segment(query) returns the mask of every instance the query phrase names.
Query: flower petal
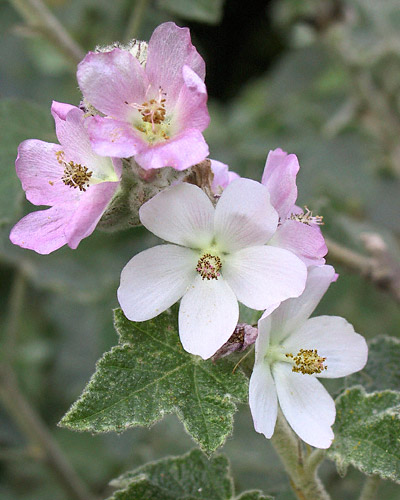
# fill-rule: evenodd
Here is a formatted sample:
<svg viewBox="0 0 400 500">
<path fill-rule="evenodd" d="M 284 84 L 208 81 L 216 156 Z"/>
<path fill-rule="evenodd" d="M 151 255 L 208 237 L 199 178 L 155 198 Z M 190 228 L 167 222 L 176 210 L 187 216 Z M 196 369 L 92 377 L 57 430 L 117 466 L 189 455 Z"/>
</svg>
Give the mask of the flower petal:
<svg viewBox="0 0 400 500">
<path fill-rule="evenodd" d="M 64 170 L 57 160 L 56 153 L 62 149 L 60 145 L 45 142 L 32 139 L 21 142 L 18 148 L 18 156 L 16 162 L 16 172 L 21 181 L 23 189 L 25 190 L 27 199 L 32 203 L 36 205 L 73 205 L 78 202 L 80 195 L 77 191 L 72 189 L 64 184 L 61 179 L 64 174 Z"/>
<path fill-rule="evenodd" d="M 291 352 L 296 353 L 301 349 L 317 349 L 318 355 L 326 358 L 324 364 L 328 368 L 315 376 L 323 378 L 335 378 L 349 375 L 362 369 L 366 365 L 368 354 L 368 348 L 365 340 L 362 336 L 355 332 L 353 326 L 343 318 L 334 316 L 320 316 L 307 320 L 301 328 L 287 338 L 283 345 Z"/>
<path fill-rule="evenodd" d="M 310 445 L 319 448 L 329 448 L 334 437 L 331 427 L 334 422 L 336 413 L 334 401 L 320 382 L 315 378 L 311 376 L 298 373 L 292 373 L 290 364 L 277 362 L 273 366 L 273 375 L 275 380 L 279 403 L 284 414 L 289 424 L 299 437 L 304 441 Z"/>
<path fill-rule="evenodd" d="M 277 310 L 275 310 L 271 318 L 272 322 L 271 333 L 273 343 L 279 343 L 291 333 L 302 326 L 312 313 L 318 304 L 330 285 L 336 278 L 335 271 L 332 266 L 325 265 L 325 266 L 311 268 L 309 271 L 304 291 L 299 298 L 287 300 L 281 304 Z"/>
<path fill-rule="evenodd" d="M 187 65 L 198 74 L 201 79 L 204 80 L 205 74 L 205 65 L 204 61 L 191 42 L 189 29 L 176 26 L 174 22 L 166 22 L 157 27 L 154 31 L 150 39 L 148 47 L 148 54 L 146 66 L 146 73 L 150 81 L 156 89 L 160 87 L 166 94 L 169 101 L 175 102 L 183 83 L 182 74 L 182 66 Z"/>
<path fill-rule="evenodd" d="M 179 300 L 196 276 L 195 268 L 197 259 L 196 254 L 191 250 L 173 245 L 161 245 L 146 250 L 134 256 L 122 270 L 120 286 L 118 290 L 118 299 L 122 309 L 127 318 L 133 321 L 146 321 L 160 314 Z"/>
<path fill-rule="evenodd" d="M 268 244 L 289 250 L 296 254 L 307 266 L 314 265 L 320 266 L 325 263 L 324 257 L 328 251 L 324 238 L 319 227 L 315 226 L 310 226 L 301 222 L 292 220 L 285 220 L 278 228 L 278 229 Z"/>
<path fill-rule="evenodd" d="M 177 170 L 184 170 L 204 160 L 209 153 L 208 146 L 199 130 L 195 129 L 188 129 L 177 135 L 167 140 L 153 145 L 148 144 L 135 155 L 135 160 L 142 168 L 146 170 L 170 166 Z"/>
<path fill-rule="evenodd" d="M 271 322 L 269 317 L 262 317 L 258 322 L 258 335 L 256 339 L 255 346 L 255 364 L 263 363 L 265 357 L 267 353 L 270 342 L 270 334 Z"/>
<path fill-rule="evenodd" d="M 212 184 L 212 189 L 215 194 L 219 194 L 232 182 L 240 177 L 237 173 L 228 170 L 228 165 L 216 160 L 210 159 L 212 172 L 213 172 L 214 176 Z"/>
<path fill-rule="evenodd" d="M 53 207 L 46 210 L 33 212 L 22 218 L 12 229 L 10 235 L 10 240 L 15 244 L 21 247 L 33 250 L 40 254 L 48 254 L 56 250 L 66 244 L 65 227 L 67 226 L 72 215 L 72 212 L 64 208 Z"/>
<path fill-rule="evenodd" d="M 79 245 L 80 241 L 88 236 L 92 233 L 112 198 L 118 186 L 119 182 L 104 182 L 91 186 L 81 197 L 80 202 L 65 231 L 68 244 L 71 248 L 75 249 Z"/>
<path fill-rule="evenodd" d="M 61 119 L 65 120 L 67 113 L 73 109 L 76 109 L 76 106 L 75 106 L 65 103 L 58 102 L 53 100 L 52 103 L 51 108 L 51 112 L 53 116 L 56 115 Z"/>
<path fill-rule="evenodd" d="M 119 120 L 128 120 L 134 110 L 128 105 L 134 103 L 141 105 L 145 100 L 146 91 L 149 83 L 144 70 L 137 59 L 127 51 L 116 48 L 110 52 L 100 53 L 89 52 L 78 66 L 77 77 L 81 91 L 87 101 L 97 109 L 103 113 Z"/>
<path fill-rule="evenodd" d="M 271 238 L 277 227 L 278 215 L 271 204 L 267 188 L 258 182 L 249 179 L 239 178 L 227 186 L 217 204 L 214 219 L 216 240 L 219 248 L 223 251 L 230 252 L 251 246 L 264 244 Z"/>
<path fill-rule="evenodd" d="M 228 284 L 221 278 L 214 280 L 204 280 L 198 275 L 182 298 L 179 313 L 179 334 L 184 349 L 191 354 L 199 355 L 204 359 L 211 357 L 231 336 L 238 322 L 239 312 L 238 304 L 235 296 Z"/>
<path fill-rule="evenodd" d="M 279 148 L 269 152 L 262 177 L 262 183 L 268 188 L 270 195 L 272 204 L 278 213 L 281 219 L 285 219 L 296 200 L 297 194 L 296 177 L 300 167 L 296 155 L 292 154 L 288 154 Z"/>
<path fill-rule="evenodd" d="M 263 310 L 290 297 L 297 297 L 303 292 L 308 271 L 302 261 L 289 251 L 268 246 L 255 246 L 240 250 L 224 258 L 221 271 L 224 278 L 234 291 L 239 301 L 252 309 Z"/>
<path fill-rule="evenodd" d="M 171 125 L 171 129 L 176 131 L 177 134 L 188 128 L 193 128 L 202 131 L 208 127 L 210 120 L 209 114 L 207 108 L 207 92 L 205 84 L 199 76 L 192 70 L 188 66 L 184 66 L 182 71 L 184 82 L 182 86 L 175 106 L 172 113 Z"/>
<path fill-rule="evenodd" d="M 270 438 L 273 434 L 277 417 L 278 404 L 277 401 L 277 394 L 274 380 L 272 376 L 269 364 L 263 361 L 262 363 L 256 364 L 252 373 L 249 386 L 249 403 L 254 425 L 256 431 L 265 435 L 266 438 Z"/>
<path fill-rule="evenodd" d="M 199 187 L 186 183 L 182 183 L 164 190 L 142 205 L 139 211 L 140 220 L 146 228 L 160 238 L 177 244 L 194 248 L 203 248 L 209 246 L 212 240 L 213 218 L 214 209 L 211 202 L 207 196 Z"/>
</svg>

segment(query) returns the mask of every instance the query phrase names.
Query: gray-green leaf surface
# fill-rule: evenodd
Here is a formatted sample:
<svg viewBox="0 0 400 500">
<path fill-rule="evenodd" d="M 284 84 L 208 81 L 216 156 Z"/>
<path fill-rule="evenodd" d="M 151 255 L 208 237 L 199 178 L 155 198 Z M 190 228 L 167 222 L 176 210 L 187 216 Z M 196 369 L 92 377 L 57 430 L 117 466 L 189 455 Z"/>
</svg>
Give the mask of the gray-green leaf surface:
<svg viewBox="0 0 400 500">
<path fill-rule="evenodd" d="M 120 309 L 115 311 L 115 326 L 120 338 L 120 344 L 104 355 L 97 364 L 96 371 L 80 398 L 63 418 L 60 425 L 76 430 L 94 432 L 121 431 L 134 426 L 150 426 L 162 418 L 164 414 L 175 412 L 183 423 L 188 432 L 204 451 L 211 452 L 223 444 L 227 436 L 232 433 L 233 415 L 236 410 L 236 402 L 246 400 L 248 383 L 246 377 L 239 371 L 232 373 L 233 364 L 222 359 L 217 362 L 205 361 L 184 351 L 179 341 L 177 319 L 177 306 L 168 311 L 150 321 L 138 323 L 127 320 Z"/>
</svg>

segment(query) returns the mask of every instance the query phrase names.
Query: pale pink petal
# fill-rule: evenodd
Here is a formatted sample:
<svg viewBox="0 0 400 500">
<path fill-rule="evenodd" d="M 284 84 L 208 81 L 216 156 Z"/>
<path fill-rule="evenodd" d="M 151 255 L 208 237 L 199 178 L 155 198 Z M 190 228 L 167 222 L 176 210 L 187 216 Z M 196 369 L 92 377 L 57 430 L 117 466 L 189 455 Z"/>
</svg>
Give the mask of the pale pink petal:
<svg viewBox="0 0 400 500">
<path fill-rule="evenodd" d="M 20 179 L 27 198 L 30 202 L 36 205 L 73 205 L 79 201 L 80 194 L 64 184 L 61 179 L 64 174 L 64 169 L 57 160 L 56 153 L 62 149 L 60 145 L 45 142 L 33 139 L 22 142 L 19 146 L 18 151 L 18 156 L 16 162 L 16 170 L 17 174 Z"/>
<path fill-rule="evenodd" d="M 308 444 L 315 447 L 324 449 L 330 446 L 334 437 L 331 427 L 334 422 L 336 413 L 334 401 L 320 382 L 315 378 L 311 376 L 292 372 L 290 364 L 284 363 L 275 363 L 273 366 L 273 375 L 275 380 L 279 403 L 283 413 L 289 424 L 299 437 Z"/>
<path fill-rule="evenodd" d="M 51 107 L 51 111 L 53 116 L 56 115 L 61 119 L 65 120 L 67 113 L 73 109 L 77 109 L 76 106 L 75 106 L 65 103 L 58 102 L 53 100 L 52 103 Z"/>
<path fill-rule="evenodd" d="M 144 70 L 137 59 L 127 51 L 116 48 L 110 52 L 100 53 L 89 52 L 78 66 L 77 77 L 79 85 L 85 99 L 97 109 L 103 113 L 119 120 L 128 120 L 132 115 L 133 108 L 128 105 L 135 103 L 140 105 L 144 102 L 149 83 Z"/>
<path fill-rule="evenodd" d="M 185 129 L 182 133 L 167 140 L 153 145 L 148 144 L 137 154 L 135 154 L 135 159 L 140 166 L 146 170 L 170 166 L 177 170 L 184 170 L 202 161 L 208 156 L 209 152 L 208 146 L 199 130 L 195 129 Z"/>
<path fill-rule="evenodd" d="M 231 336 L 237 324 L 239 316 L 239 309 L 235 295 L 227 283 L 221 278 L 213 280 L 204 280 L 198 275 L 182 298 L 179 313 L 179 334 L 184 349 L 191 354 L 199 355 L 204 359 L 211 357 Z"/>
<path fill-rule="evenodd" d="M 271 204 L 267 188 L 258 182 L 248 179 L 241 178 L 234 181 L 226 187 L 216 206 L 214 223 L 216 238 L 221 251 L 232 252 L 246 247 L 265 244 L 271 237 L 277 228 L 278 216 Z"/>
<path fill-rule="evenodd" d="M 270 246 L 255 246 L 240 250 L 224 258 L 221 271 L 224 278 L 234 291 L 239 301 L 252 309 L 263 310 L 290 297 L 297 297 L 303 292 L 307 276 L 307 269 L 300 259 L 290 252 Z"/>
<path fill-rule="evenodd" d="M 320 316 L 307 320 L 301 328 L 287 338 L 284 344 L 285 349 L 294 354 L 301 349 L 317 349 L 319 356 L 327 358 L 323 365 L 328 368 L 315 376 L 325 378 L 335 378 L 349 375 L 362 369 L 366 365 L 368 354 L 368 348 L 365 339 L 360 335 L 355 332 L 353 326 L 343 318 L 334 316 Z"/>
<path fill-rule="evenodd" d="M 188 128 L 193 128 L 202 131 L 208 127 L 210 119 L 207 107 L 207 93 L 206 86 L 198 75 L 192 70 L 188 66 L 184 66 L 182 71 L 184 82 L 182 86 L 175 106 L 172 113 L 171 128 L 177 134 Z"/>
<path fill-rule="evenodd" d="M 132 125 L 127 122 L 96 116 L 88 119 L 88 131 L 92 148 L 98 155 L 122 158 L 127 158 L 132 156 L 143 150 L 150 147 L 147 141 L 143 139 L 140 132 L 136 130 Z"/>
<path fill-rule="evenodd" d="M 16 224 L 11 231 L 10 236 L 12 243 L 21 247 L 33 250 L 41 254 L 48 254 L 58 249 L 67 243 L 64 231 L 65 227 L 67 226 L 72 215 L 70 211 L 65 208 L 52 207 L 50 209 L 34 212 L 27 215 Z"/>
<path fill-rule="evenodd" d="M 207 247 L 211 244 L 213 236 L 213 220 L 214 208 L 208 197 L 199 187 L 186 183 L 182 183 L 166 189 L 141 206 L 139 214 L 142 224 L 150 231 L 160 238 L 181 245 L 199 249 Z"/>
<path fill-rule="evenodd" d="M 322 266 L 325 262 L 324 256 L 326 255 L 328 250 L 323 236 L 318 226 L 310 226 L 302 222 L 291 220 L 285 220 L 278 228 L 275 234 L 269 242 L 269 244 L 289 250 L 296 254 L 307 266 L 314 265 Z"/>
<path fill-rule="evenodd" d="M 79 245 L 80 241 L 88 236 L 93 232 L 105 210 L 110 202 L 120 182 L 104 182 L 90 186 L 81 198 L 78 206 L 65 231 L 69 247 L 75 249 Z"/>
<path fill-rule="evenodd" d="M 326 265 L 324 266 L 311 268 L 309 271 L 305 288 L 303 293 L 298 298 L 286 300 L 279 307 L 272 315 L 272 335 L 274 343 L 279 343 L 290 334 L 301 327 L 306 321 L 312 313 L 320 301 L 330 285 L 335 279 L 335 271 L 332 266 Z"/>
<path fill-rule="evenodd" d="M 195 269 L 197 261 L 197 256 L 192 250 L 174 245 L 161 245 L 146 250 L 134 256 L 122 270 L 120 286 L 118 290 L 118 299 L 122 309 L 127 318 L 133 321 L 146 321 L 158 315 L 170 307 L 180 299 L 197 275 Z"/>
<path fill-rule="evenodd" d="M 267 187 L 270 193 L 272 205 L 277 211 L 281 219 L 285 219 L 296 200 L 297 196 L 296 176 L 299 169 L 299 164 L 296 155 L 287 153 L 278 148 L 269 152 L 266 163 L 261 182 Z"/>
<path fill-rule="evenodd" d="M 274 380 L 272 376 L 269 364 L 265 361 L 255 366 L 250 379 L 249 390 L 249 403 L 254 425 L 256 431 L 265 435 L 266 438 L 270 438 L 273 434 L 277 417 L 278 406 L 276 389 Z"/>
<path fill-rule="evenodd" d="M 162 24 L 155 29 L 150 39 L 148 49 L 148 54 L 146 66 L 146 73 L 154 88 L 161 86 L 162 90 L 167 94 L 167 100 L 175 103 L 181 87 L 183 83 L 182 74 L 182 66 L 187 65 L 198 74 L 201 79 L 204 80 L 205 74 L 205 63 L 191 42 L 189 29 L 176 26 L 173 22 L 167 22 Z"/>
<path fill-rule="evenodd" d="M 241 177 L 236 173 L 228 170 L 228 165 L 216 160 L 210 159 L 212 172 L 213 172 L 214 176 L 212 184 L 212 189 L 215 194 L 219 194 L 232 182 Z"/>
</svg>

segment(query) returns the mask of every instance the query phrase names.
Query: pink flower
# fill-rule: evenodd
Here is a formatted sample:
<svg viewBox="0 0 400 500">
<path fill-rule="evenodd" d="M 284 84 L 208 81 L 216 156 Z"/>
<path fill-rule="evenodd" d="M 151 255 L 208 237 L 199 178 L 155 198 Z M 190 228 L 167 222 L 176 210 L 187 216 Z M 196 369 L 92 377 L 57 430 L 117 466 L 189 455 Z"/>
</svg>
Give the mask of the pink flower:
<svg viewBox="0 0 400 500">
<path fill-rule="evenodd" d="M 275 234 L 269 244 L 290 250 L 303 260 L 307 266 L 314 265 L 323 265 L 325 261 L 324 257 L 328 251 L 322 234 L 318 226 L 321 222 L 321 217 L 313 217 L 310 211 L 303 212 L 300 208 L 295 205 L 297 194 L 296 177 L 300 167 L 296 155 L 287 153 L 278 148 L 269 152 L 261 181 L 269 190 L 272 204 L 279 214 L 280 224 Z"/>
<path fill-rule="evenodd" d="M 142 64 L 128 51 L 117 48 L 109 52 L 101 53 L 89 53 L 79 65 L 77 75 L 78 81 L 85 99 L 105 116 L 93 116 L 89 128 L 90 137 L 94 150 L 101 155 L 121 157 L 134 157 L 136 162 L 146 170 L 169 166 L 179 170 L 183 170 L 203 160 L 208 154 L 208 147 L 201 133 L 209 124 L 209 117 L 206 104 L 207 94 L 204 83 L 205 71 L 204 61 L 191 43 L 189 29 L 177 27 L 172 21 L 161 25 L 155 30 L 149 42 L 146 62 Z"/>
<path fill-rule="evenodd" d="M 304 289 L 307 271 L 303 262 L 290 251 L 266 245 L 275 231 L 278 223 L 278 215 L 270 203 L 268 190 L 260 183 L 247 179 L 237 179 L 224 190 L 215 208 L 206 194 L 199 187 L 184 182 L 162 191 L 143 205 L 139 213 L 142 224 L 156 235 L 171 243 L 153 247 L 134 256 L 123 269 L 118 294 L 119 302 L 127 318 L 133 321 L 146 321 L 160 314 L 182 298 L 179 311 L 179 334 L 184 349 L 205 359 L 213 355 L 231 336 L 237 324 L 239 314 L 238 301 L 253 309 L 276 308 L 282 300 L 298 296 Z"/>
<path fill-rule="evenodd" d="M 236 172 L 230 171 L 228 165 L 216 160 L 211 160 L 211 168 L 214 175 L 212 185 L 212 189 L 213 193 L 217 195 L 221 194 L 224 189 L 232 182 L 240 177 Z"/>
<path fill-rule="evenodd" d="M 53 102 L 52 111 L 56 126 L 56 132 L 60 145 L 32 139 L 20 143 L 16 165 L 16 170 L 29 201 L 35 205 L 50 205 L 49 209 L 32 212 L 19 221 L 13 228 L 10 234 L 11 241 L 15 244 L 35 251 L 41 254 L 48 254 L 66 244 L 75 249 L 81 240 L 92 233 L 119 185 L 119 178 L 121 171 L 121 161 L 99 156 L 93 152 L 90 143 L 83 111 L 71 105 Z"/>
</svg>

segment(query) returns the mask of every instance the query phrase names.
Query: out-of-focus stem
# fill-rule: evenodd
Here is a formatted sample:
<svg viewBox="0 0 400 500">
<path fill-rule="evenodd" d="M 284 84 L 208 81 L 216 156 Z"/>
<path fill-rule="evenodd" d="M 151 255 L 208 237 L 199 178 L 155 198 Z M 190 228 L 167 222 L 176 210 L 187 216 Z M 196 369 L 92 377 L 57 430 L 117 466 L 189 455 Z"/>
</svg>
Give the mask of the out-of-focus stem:
<svg viewBox="0 0 400 500">
<path fill-rule="evenodd" d="M 290 428 L 282 414 L 279 412 L 274 434 L 271 441 L 281 460 L 291 480 L 291 485 L 299 500 L 330 500 L 330 496 L 325 489 L 317 474 L 317 468 L 323 458 L 322 452 L 315 455 L 313 460 L 309 461 L 313 454 L 311 454 L 308 460 L 303 461 L 299 455 L 298 440 Z"/>
<path fill-rule="evenodd" d="M 149 0 L 136 0 L 130 18 L 129 16 L 128 24 L 126 29 L 124 38 L 126 42 L 127 42 L 138 37 L 140 33 L 140 27 L 142 23 L 143 19 Z"/>
<path fill-rule="evenodd" d="M 373 500 L 376 498 L 376 494 L 381 480 L 378 476 L 371 476 L 366 479 L 365 483 L 360 495 L 359 500 Z"/>
<path fill-rule="evenodd" d="M 27 25 L 44 36 L 71 62 L 75 65 L 81 61 L 85 54 L 83 50 L 71 37 L 64 27 L 41 0 L 10 0 L 10 2 L 23 18 Z"/>
</svg>

